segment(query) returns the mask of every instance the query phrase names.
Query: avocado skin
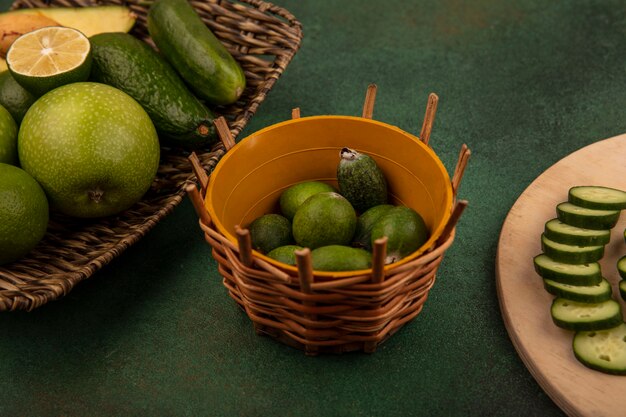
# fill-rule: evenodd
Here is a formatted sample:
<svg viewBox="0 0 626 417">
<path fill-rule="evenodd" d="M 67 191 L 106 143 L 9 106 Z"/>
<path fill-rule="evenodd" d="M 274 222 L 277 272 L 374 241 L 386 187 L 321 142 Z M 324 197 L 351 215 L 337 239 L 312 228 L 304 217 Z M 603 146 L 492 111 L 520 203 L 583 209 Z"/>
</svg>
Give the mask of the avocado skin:
<svg viewBox="0 0 626 417">
<path fill-rule="evenodd" d="M 157 0 L 150 6 L 147 22 L 148 32 L 159 49 L 197 96 L 211 104 L 222 105 L 234 103 L 242 94 L 246 85 L 246 79 L 242 68 L 225 47 L 215 36 L 202 20 L 191 5 L 185 0 Z"/>
<path fill-rule="evenodd" d="M 133 36 L 125 33 L 103 33 L 91 37 L 93 60 L 90 80 L 110 85 L 123 91 L 135 99 L 146 111 L 155 125 L 160 138 L 173 145 L 194 148 L 212 144 L 217 138 L 213 120 L 216 116 L 191 93 L 175 71 L 160 55 L 146 44 Z"/>
</svg>

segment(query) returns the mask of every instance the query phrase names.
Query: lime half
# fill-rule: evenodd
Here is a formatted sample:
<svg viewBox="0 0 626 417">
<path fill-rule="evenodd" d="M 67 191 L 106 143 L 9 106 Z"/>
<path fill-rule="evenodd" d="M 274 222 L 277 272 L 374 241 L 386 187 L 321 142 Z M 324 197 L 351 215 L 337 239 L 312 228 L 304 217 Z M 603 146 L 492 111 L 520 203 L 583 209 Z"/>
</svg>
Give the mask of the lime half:
<svg viewBox="0 0 626 417">
<path fill-rule="evenodd" d="M 46 27 L 24 34 L 16 39 L 8 51 L 6 59 L 10 71 L 17 82 L 34 95 L 39 96 L 55 88 L 66 84 L 88 80 L 91 67 L 91 46 L 88 38 L 76 29 L 64 27 Z"/>
</svg>

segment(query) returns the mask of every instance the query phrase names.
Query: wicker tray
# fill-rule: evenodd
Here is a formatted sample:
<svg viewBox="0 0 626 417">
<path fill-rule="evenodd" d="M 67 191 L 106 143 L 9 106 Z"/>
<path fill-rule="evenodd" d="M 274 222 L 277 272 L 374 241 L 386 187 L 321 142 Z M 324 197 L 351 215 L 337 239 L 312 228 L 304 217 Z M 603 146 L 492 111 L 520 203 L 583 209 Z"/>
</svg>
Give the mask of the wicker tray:
<svg viewBox="0 0 626 417">
<path fill-rule="evenodd" d="M 31 310 L 67 294 L 76 284 L 90 276 L 140 239 L 181 202 L 186 186 L 196 181 L 187 153 L 179 149 L 162 148 L 161 163 L 157 176 L 150 190 L 138 204 L 117 216 L 97 220 L 83 221 L 52 213 L 47 234 L 39 245 L 26 257 L 19 261 L 0 267 L 0 311 Z M 232 3 L 224 0 L 191 1 L 192 4 L 209 27 L 241 64 L 246 74 L 247 88 L 238 102 L 230 106 L 214 108 L 215 112 L 226 117 L 233 137 L 237 136 L 255 112 L 299 48 L 302 37 L 301 24 L 287 10 L 259 0 L 243 0 Z M 141 39 L 151 43 L 146 27 L 147 2 L 140 0 L 117 1 L 57 0 L 50 2 L 35 0 L 16 0 L 11 8 L 62 6 L 84 7 L 107 4 L 126 4 L 137 14 L 137 21 L 131 33 Z M 226 151 L 220 141 L 210 149 L 195 151 L 201 164 L 209 173 Z"/>
</svg>

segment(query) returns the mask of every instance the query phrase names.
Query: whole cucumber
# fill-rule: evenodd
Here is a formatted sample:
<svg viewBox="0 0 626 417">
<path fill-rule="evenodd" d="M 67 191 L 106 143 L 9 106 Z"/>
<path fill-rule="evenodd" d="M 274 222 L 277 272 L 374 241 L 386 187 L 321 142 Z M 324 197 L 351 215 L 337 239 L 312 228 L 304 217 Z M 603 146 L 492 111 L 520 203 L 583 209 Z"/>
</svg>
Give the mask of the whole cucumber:
<svg viewBox="0 0 626 417">
<path fill-rule="evenodd" d="M 173 144 L 185 147 L 193 148 L 209 144 L 217 138 L 213 121 L 215 115 L 191 93 L 175 71 L 159 54 L 143 42 L 129 34 L 123 33 L 103 33 L 91 37 L 93 61 L 90 80 L 110 85 L 123 91 L 132 97 L 145 109 L 155 126 L 160 137 Z"/>
<path fill-rule="evenodd" d="M 213 34 L 193 8 L 186 0 L 157 0 L 150 6 L 147 22 L 148 31 L 154 42 L 161 52 L 191 88 L 197 96 L 213 104 L 227 104 L 234 103 L 241 95 L 245 87 L 246 82 L 244 73 L 241 67 L 220 41 Z"/>
</svg>

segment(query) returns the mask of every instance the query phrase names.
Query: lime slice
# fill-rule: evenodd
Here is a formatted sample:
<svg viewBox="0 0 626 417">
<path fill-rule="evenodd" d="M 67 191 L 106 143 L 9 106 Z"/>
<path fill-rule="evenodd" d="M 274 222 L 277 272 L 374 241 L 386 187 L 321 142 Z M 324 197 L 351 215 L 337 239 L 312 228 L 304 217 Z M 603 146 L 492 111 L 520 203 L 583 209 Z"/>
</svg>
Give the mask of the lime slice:
<svg viewBox="0 0 626 417">
<path fill-rule="evenodd" d="M 89 76 L 91 65 L 91 46 L 88 38 L 76 29 L 61 27 L 45 27 L 25 34 L 16 39 L 8 51 L 6 59 L 10 71 L 17 82 L 34 95 L 39 96 L 57 87 L 74 82 L 86 81 Z"/>
</svg>

